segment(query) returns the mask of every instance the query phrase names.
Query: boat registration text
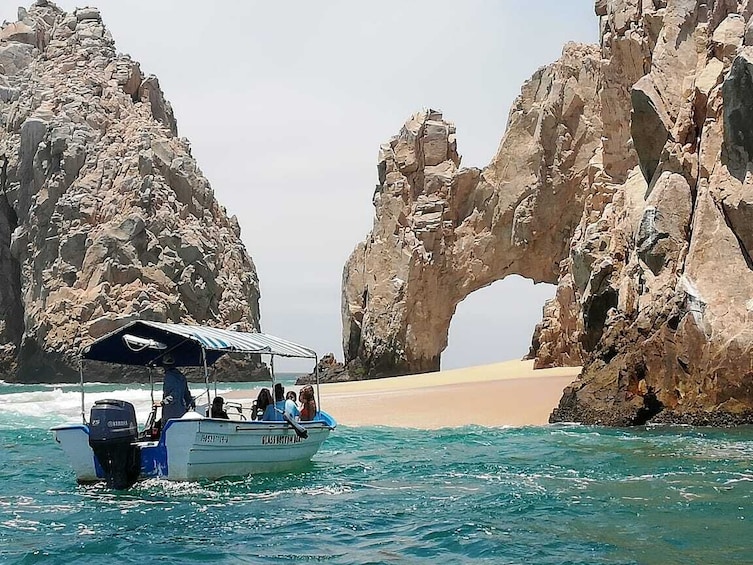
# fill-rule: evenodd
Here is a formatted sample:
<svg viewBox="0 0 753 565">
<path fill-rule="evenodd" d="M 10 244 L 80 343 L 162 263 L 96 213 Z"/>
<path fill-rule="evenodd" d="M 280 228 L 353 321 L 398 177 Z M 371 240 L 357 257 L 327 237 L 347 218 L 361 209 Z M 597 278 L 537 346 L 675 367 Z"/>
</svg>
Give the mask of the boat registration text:
<svg viewBox="0 0 753 565">
<path fill-rule="evenodd" d="M 301 438 L 297 436 L 283 436 L 267 435 L 261 437 L 261 445 L 273 445 L 288 444 L 297 443 L 301 442 Z"/>
<path fill-rule="evenodd" d="M 229 441 L 227 436 L 215 434 L 201 434 L 199 438 L 199 442 L 202 443 L 227 444 Z"/>
</svg>

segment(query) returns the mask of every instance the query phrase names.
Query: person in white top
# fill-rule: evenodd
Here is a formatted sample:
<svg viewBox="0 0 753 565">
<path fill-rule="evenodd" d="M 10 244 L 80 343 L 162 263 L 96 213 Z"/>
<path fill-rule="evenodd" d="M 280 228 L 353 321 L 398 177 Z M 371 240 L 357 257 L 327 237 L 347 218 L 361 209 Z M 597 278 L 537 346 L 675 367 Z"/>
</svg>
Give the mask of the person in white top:
<svg viewBox="0 0 753 565">
<path fill-rule="evenodd" d="M 269 421 L 284 421 L 283 413 L 287 414 L 292 419 L 296 420 L 300 417 L 300 412 L 294 401 L 285 398 L 284 393 L 284 387 L 280 382 L 274 385 L 274 393 L 275 403 L 268 406 L 265 411 L 262 420 Z"/>
</svg>

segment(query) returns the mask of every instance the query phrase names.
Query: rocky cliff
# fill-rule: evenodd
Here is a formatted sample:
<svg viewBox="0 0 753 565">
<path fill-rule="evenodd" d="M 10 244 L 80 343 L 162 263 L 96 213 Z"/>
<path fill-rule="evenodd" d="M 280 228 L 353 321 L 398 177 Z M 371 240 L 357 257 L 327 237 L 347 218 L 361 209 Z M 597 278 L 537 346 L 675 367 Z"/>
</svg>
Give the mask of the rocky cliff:
<svg viewBox="0 0 753 565">
<path fill-rule="evenodd" d="M 95 8 L 83 8 L 67 14 L 46 0 L 38 0 L 28 11 L 20 7 L 17 22 L 3 24 L 0 34 L 0 241 L 0 375 L 4 378 L 29 381 L 69 379 L 77 374 L 76 357 L 81 345 L 116 328 L 115 318 L 194 322 L 251 330 L 259 330 L 259 291 L 256 270 L 240 239 L 240 226 L 218 203 L 209 184 L 192 157 L 188 140 L 178 137 L 176 120 L 155 76 L 145 76 L 138 63 L 115 51 L 114 42 Z"/>
<path fill-rule="evenodd" d="M 732 0 L 597 0 L 595 7 L 601 29 L 600 46 L 567 45 L 560 60 L 534 74 L 515 101 L 497 157 L 483 170 L 460 169 L 453 128 L 432 111 L 415 116 L 382 150 L 379 164 L 380 182 L 374 197 L 376 216 L 370 237 L 356 248 L 345 268 L 343 290 L 344 348 L 347 362 L 369 376 L 405 373 L 437 368 L 455 305 L 472 291 L 514 272 L 537 281 L 557 282 L 556 296 L 547 304 L 533 340 L 536 367 L 584 364 L 582 375 L 565 393 L 551 419 L 622 425 L 654 421 L 721 424 L 753 422 L 753 260 L 752 202 L 753 116 L 753 2 Z"/>
</svg>

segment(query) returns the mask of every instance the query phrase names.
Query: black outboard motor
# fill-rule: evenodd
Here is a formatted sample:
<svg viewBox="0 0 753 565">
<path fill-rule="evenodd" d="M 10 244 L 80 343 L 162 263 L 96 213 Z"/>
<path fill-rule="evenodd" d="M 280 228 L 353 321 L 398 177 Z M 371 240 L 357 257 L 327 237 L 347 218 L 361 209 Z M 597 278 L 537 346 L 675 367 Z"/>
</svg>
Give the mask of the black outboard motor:
<svg viewBox="0 0 753 565">
<path fill-rule="evenodd" d="M 108 488 L 126 489 L 132 486 L 138 478 L 140 467 L 140 456 L 138 448 L 131 444 L 136 441 L 138 433 L 135 411 L 133 405 L 124 401 L 107 399 L 96 401 L 91 409 L 89 429 L 90 428 L 89 443 L 97 460 L 104 471 Z"/>
</svg>

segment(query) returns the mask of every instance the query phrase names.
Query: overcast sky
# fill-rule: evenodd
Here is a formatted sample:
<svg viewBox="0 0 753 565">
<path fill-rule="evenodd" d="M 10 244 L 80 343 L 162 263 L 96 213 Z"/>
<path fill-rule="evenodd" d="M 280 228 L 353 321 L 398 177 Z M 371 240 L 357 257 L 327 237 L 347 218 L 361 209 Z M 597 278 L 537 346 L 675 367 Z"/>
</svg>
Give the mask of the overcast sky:
<svg viewBox="0 0 753 565">
<path fill-rule="evenodd" d="M 190 139 L 193 154 L 221 204 L 240 221 L 243 240 L 256 265 L 261 287 L 262 331 L 297 341 L 342 360 L 340 302 L 343 265 L 354 247 L 371 229 L 373 218 L 372 195 L 377 179 L 377 148 L 396 134 L 409 115 L 423 108 L 439 109 L 455 125 L 463 166 L 486 166 L 496 151 L 505 129 L 509 109 L 522 84 L 536 69 L 557 59 L 566 41 L 597 42 L 598 24 L 591 0 L 480 0 L 280 1 L 102 0 L 96 2 L 119 50 L 139 61 L 144 74 L 155 74 L 174 110 L 180 135 Z M 469 366 L 522 357 L 526 353 L 544 301 L 553 296 L 554 287 L 511 277 L 474 293 L 457 307 L 442 368 Z M 0 0 L 0 19 L 15 20 L 18 3 Z M 87 3 L 74 0 L 61 0 L 56 3 L 68 12 Z"/>
</svg>

